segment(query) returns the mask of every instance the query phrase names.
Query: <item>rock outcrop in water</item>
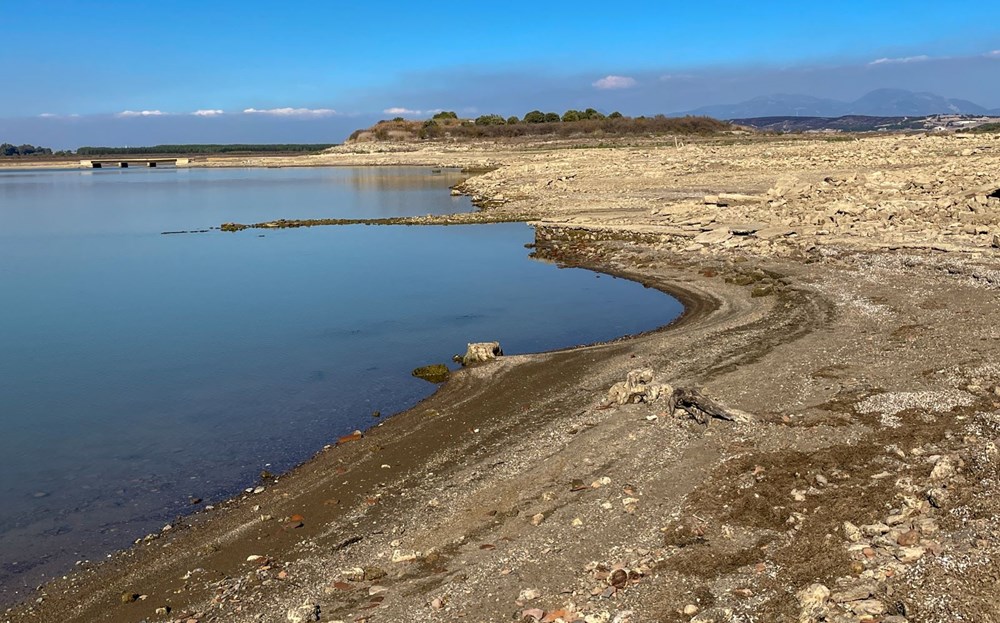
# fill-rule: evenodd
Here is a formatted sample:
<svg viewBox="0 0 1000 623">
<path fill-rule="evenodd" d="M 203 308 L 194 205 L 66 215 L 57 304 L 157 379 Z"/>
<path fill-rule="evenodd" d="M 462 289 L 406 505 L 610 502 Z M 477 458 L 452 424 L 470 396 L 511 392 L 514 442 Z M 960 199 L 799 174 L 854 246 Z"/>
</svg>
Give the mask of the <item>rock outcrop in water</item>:
<svg viewBox="0 0 1000 623">
<path fill-rule="evenodd" d="M 427 381 L 438 384 L 447 381 L 450 375 L 450 371 L 445 364 L 433 364 L 416 368 L 412 371 L 412 375 Z"/>
</svg>

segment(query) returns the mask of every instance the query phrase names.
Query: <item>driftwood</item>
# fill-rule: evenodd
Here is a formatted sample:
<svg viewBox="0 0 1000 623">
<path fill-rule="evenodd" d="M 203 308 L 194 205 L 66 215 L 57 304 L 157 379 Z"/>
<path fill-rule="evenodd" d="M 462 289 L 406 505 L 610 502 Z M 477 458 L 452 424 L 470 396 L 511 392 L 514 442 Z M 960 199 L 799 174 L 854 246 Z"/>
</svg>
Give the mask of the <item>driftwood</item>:
<svg viewBox="0 0 1000 623">
<path fill-rule="evenodd" d="M 715 400 L 704 395 L 700 390 L 692 388 L 676 388 L 668 399 L 667 412 L 671 413 L 676 409 L 681 409 L 689 414 L 693 419 L 702 424 L 707 424 L 713 418 L 742 423 L 749 423 L 754 421 L 754 417 L 750 414 L 739 410 L 729 408 Z"/>
<path fill-rule="evenodd" d="M 675 388 L 668 384 L 654 382 L 654 372 L 650 367 L 629 371 L 626 380 L 615 383 L 608 391 L 606 404 L 602 408 L 610 408 L 615 405 L 642 403 L 651 403 L 663 400 L 667 401 L 666 412 L 671 415 L 677 409 L 681 409 L 701 424 L 707 424 L 712 418 L 741 423 L 749 423 L 756 420 L 753 415 L 726 406 L 704 395 L 699 389 L 682 387 Z"/>
</svg>

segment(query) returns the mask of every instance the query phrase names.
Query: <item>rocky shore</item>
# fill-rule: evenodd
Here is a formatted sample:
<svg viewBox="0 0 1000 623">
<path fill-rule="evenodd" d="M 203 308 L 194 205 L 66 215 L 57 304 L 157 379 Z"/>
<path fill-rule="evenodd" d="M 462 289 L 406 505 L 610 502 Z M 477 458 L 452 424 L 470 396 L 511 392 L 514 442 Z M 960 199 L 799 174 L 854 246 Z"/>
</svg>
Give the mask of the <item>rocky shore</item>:
<svg viewBox="0 0 1000 623">
<path fill-rule="evenodd" d="M 366 432 L 331 441 L 312 461 L 208 512 L 182 519 L 100 564 L 85 564 L 1 617 L 0 621 L 233 622 L 283 621 L 483 621 L 631 623 L 1000 621 L 1000 496 L 1000 304 L 1000 139 L 921 135 L 839 140 L 813 138 L 621 144 L 550 144 L 339 147 L 325 154 L 269 164 L 496 167 L 460 185 L 482 208 L 475 221 L 524 219 L 536 223 L 535 257 L 634 279 L 681 297 L 688 312 L 671 327 L 634 338 L 556 353 L 504 357 L 454 373 L 434 397 Z"/>
</svg>

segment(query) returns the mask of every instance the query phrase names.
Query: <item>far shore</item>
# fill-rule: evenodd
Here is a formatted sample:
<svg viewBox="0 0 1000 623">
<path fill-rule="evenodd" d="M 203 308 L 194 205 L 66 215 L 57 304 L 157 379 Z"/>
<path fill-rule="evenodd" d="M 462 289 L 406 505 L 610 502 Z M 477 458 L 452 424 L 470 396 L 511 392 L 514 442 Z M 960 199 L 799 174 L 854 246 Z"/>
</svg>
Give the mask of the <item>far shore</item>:
<svg viewBox="0 0 1000 623">
<path fill-rule="evenodd" d="M 541 259 L 629 278 L 681 297 L 688 312 L 670 327 L 628 339 L 551 353 L 506 357 L 457 372 L 433 397 L 358 436 L 330 441 L 310 462 L 208 512 L 185 517 L 134 547 L 52 582 L 0 620 L 54 622 L 131 621 L 481 621 L 570 622 L 877 621 L 1000 620 L 994 581 L 1000 573 L 1000 427 L 1000 305 L 1000 178 L 1000 139 L 888 134 L 850 142 L 801 137 L 763 141 L 641 141 L 609 146 L 558 144 L 348 145 L 310 156 L 209 159 L 195 166 L 432 166 L 480 170 L 455 189 L 473 198 L 479 220 L 526 220 L 536 227 L 534 252 Z"/>
</svg>

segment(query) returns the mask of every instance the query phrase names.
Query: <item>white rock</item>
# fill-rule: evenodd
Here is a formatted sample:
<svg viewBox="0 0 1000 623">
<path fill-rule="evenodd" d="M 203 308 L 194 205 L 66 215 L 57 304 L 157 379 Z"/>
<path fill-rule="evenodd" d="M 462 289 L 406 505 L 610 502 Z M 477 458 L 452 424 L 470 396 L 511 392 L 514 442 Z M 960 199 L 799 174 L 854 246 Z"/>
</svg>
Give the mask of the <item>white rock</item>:
<svg viewBox="0 0 1000 623">
<path fill-rule="evenodd" d="M 956 467 L 951 457 L 945 456 L 939 459 L 932 470 L 930 475 L 931 479 L 939 481 L 953 477 L 956 472 Z"/>
<path fill-rule="evenodd" d="M 846 521 L 843 524 L 843 528 L 845 535 L 849 541 L 856 543 L 862 539 L 862 531 L 853 523 Z"/>
<path fill-rule="evenodd" d="M 499 356 L 503 355 L 499 342 L 489 342 L 471 343 L 467 344 L 467 350 L 465 354 L 462 358 L 462 365 L 466 366 L 478 363 L 481 363 L 492 360 Z"/>
<path fill-rule="evenodd" d="M 734 236 L 727 226 L 714 229 L 704 232 L 696 236 L 693 241 L 698 244 L 719 244 L 725 242 Z"/>
<path fill-rule="evenodd" d="M 392 563 L 399 563 L 412 561 L 416 559 L 417 557 L 416 553 L 412 552 L 406 552 L 397 549 L 393 551 L 391 558 Z"/>
<path fill-rule="evenodd" d="M 820 619 L 826 614 L 826 603 L 830 596 L 830 590 L 822 584 L 817 583 L 809 586 L 799 591 L 796 595 L 801 607 L 800 621 L 807 622 L 816 619 Z"/>
<path fill-rule="evenodd" d="M 896 556 L 899 561 L 905 563 L 910 563 L 915 562 L 921 558 L 926 552 L 925 548 L 921 547 L 901 547 L 896 555 Z"/>
<path fill-rule="evenodd" d="M 540 596 L 540 592 L 536 589 L 532 589 L 528 588 L 521 591 L 518 597 L 518 601 L 523 601 L 525 602 L 533 600 Z"/>
<path fill-rule="evenodd" d="M 290 623 L 306 623 L 320 620 L 320 606 L 307 601 L 301 606 L 287 610 L 286 618 Z"/>
</svg>

